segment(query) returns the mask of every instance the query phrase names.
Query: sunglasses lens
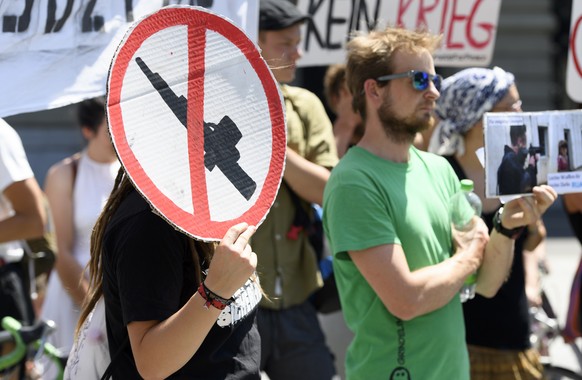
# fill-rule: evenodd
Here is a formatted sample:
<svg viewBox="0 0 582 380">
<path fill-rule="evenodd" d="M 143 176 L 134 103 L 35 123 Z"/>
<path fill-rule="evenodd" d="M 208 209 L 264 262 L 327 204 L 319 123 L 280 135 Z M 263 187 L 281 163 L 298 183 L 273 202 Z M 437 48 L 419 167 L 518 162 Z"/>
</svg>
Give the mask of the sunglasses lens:
<svg viewBox="0 0 582 380">
<path fill-rule="evenodd" d="M 429 78 L 427 73 L 423 72 L 415 72 L 413 76 L 413 82 L 412 80 L 413 87 L 417 90 L 425 90 L 428 86 L 429 82 Z"/>
<path fill-rule="evenodd" d="M 441 85 L 441 80 L 442 78 L 438 75 L 431 76 L 431 75 L 425 72 L 415 72 L 413 76 L 413 87 L 417 90 L 423 91 L 427 89 L 429 85 L 429 81 L 432 80 L 437 91 L 440 91 Z"/>
</svg>

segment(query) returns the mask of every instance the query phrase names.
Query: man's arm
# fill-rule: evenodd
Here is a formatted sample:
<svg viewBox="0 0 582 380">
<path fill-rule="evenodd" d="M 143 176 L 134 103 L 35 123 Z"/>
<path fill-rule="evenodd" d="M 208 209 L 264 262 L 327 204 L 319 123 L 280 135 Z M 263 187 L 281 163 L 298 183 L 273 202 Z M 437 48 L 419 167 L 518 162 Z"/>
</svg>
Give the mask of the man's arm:
<svg viewBox="0 0 582 380">
<path fill-rule="evenodd" d="M 8 186 L 3 193 L 11 203 L 14 210 L 14 215 L 6 219 L 0 221 L 0 243 L 9 241 L 33 238 L 38 237 L 43 235 L 45 222 L 47 217 L 44 209 L 42 192 L 37 182 L 34 178 L 29 178 L 24 180 L 15 182 Z"/>
<path fill-rule="evenodd" d="M 290 119 L 295 121 L 289 124 L 288 128 L 296 133 L 290 133 L 296 136 L 296 140 L 288 141 L 288 146 L 286 152 L 286 165 L 284 175 L 284 179 L 294 192 L 305 201 L 322 205 L 323 191 L 329 177 L 331 169 L 338 161 L 332 126 L 322 103 L 316 95 L 307 91 L 289 87 L 283 92 L 290 91 L 286 98 L 288 118 L 288 123 L 291 113 L 297 116 Z M 303 140 L 301 144 L 297 139 Z"/>
<path fill-rule="evenodd" d="M 486 225 L 482 222 L 475 230 L 475 238 L 465 247 L 459 250 L 450 258 L 438 264 L 422 268 L 411 272 L 401 246 L 393 244 L 378 246 L 359 251 L 350 251 L 349 255 L 356 266 L 390 312 L 397 317 L 404 320 L 408 320 L 441 308 L 457 295 L 467 276 L 476 271 L 482 260 L 483 250 L 488 240 Z"/>
<path fill-rule="evenodd" d="M 296 193 L 303 199 L 309 202 L 321 205 L 323 200 L 323 191 L 329 177 L 330 173 L 328 169 L 311 162 L 301 156 L 290 148 L 287 148 L 286 165 L 285 167 L 284 178 L 287 183 L 292 189 Z"/>
</svg>

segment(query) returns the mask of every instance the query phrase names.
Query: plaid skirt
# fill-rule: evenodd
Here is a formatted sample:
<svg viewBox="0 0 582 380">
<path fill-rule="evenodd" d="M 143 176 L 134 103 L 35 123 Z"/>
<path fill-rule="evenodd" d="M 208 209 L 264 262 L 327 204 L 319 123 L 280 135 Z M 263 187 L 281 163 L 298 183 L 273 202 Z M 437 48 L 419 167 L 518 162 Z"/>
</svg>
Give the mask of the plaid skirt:
<svg viewBox="0 0 582 380">
<path fill-rule="evenodd" d="M 471 380 L 534 380 L 545 379 L 543 371 L 543 367 L 540 361 L 539 354 L 533 349 L 529 349 L 524 351 L 510 350 L 501 350 L 469 345 L 468 348 L 470 358 Z"/>
</svg>

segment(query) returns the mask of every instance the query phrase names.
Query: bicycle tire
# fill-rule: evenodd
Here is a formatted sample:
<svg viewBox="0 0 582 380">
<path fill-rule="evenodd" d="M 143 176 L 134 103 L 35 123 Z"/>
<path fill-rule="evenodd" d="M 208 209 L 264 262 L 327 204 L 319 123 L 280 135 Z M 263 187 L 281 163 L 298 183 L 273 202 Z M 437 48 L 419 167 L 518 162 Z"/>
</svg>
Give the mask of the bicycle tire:
<svg viewBox="0 0 582 380">
<path fill-rule="evenodd" d="M 563 379 L 582 380 L 582 375 L 571 370 L 565 368 L 548 365 L 544 365 L 544 373 L 547 380 L 559 380 Z"/>
</svg>

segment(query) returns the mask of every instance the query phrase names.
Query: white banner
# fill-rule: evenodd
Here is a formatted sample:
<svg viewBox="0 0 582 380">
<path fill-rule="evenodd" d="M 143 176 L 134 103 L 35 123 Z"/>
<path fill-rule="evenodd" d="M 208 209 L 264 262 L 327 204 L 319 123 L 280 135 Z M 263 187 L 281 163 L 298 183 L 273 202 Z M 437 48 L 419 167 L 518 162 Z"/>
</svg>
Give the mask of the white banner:
<svg viewBox="0 0 582 380">
<path fill-rule="evenodd" d="M 567 92 L 570 98 L 575 102 L 582 103 L 582 0 L 573 0 L 572 8 L 569 46 L 569 50 L 567 67 L 566 86 Z"/>
<path fill-rule="evenodd" d="M 423 29 L 443 35 L 442 47 L 435 53 L 435 65 L 440 66 L 487 66 L 491 61 L 497 29 L 501 0 L 298 0 L 298 6 L 302 12 L 312 15 L 312 21 L 304 24 L 302 48 L 305 56 L 297 62 L 301 66 L 325 65 L 342 62 L 345 58 L 345 46 L 350 32 L 355 30 L 366 31 L 383 28 L 389 25 L 400 25 L 408 29 Z"/>
<path fill-rule="evenodd" d="M 244 30 L 251 40 L 256 41 L 258 25 L 258 0 L 55 0 L 1 0 L 0 5 L 0 74 L 2 89 L 0 93 L 0 117 L 59 107 L 78 102 L 84 99 L 105 94 L 106 79 L 113 55 L 129 25 L 134 21 L 166 5 L 180 4 L 201 6 L 227 17 Z"/>
</svg>

